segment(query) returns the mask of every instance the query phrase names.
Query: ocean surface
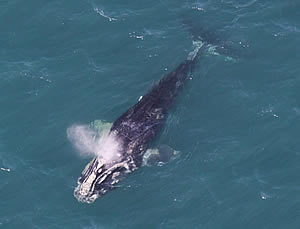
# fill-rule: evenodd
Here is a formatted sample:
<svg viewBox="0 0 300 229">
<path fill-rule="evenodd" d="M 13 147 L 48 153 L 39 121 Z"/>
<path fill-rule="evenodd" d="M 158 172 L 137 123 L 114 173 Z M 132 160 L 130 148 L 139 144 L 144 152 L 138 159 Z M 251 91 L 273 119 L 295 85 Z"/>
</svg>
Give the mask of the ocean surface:
<svg viewBox="0 0 300 229">
<path fill-rule="evenodd" d="M 77 0 L 70 1 L 0 0 L 0 228 L 65 228 L 76 229 L 109 228 L 192 228 L 215 229 L 300 229 L 300 26 L 300 2 L 293 0 L 161 0 L 156 1 L 144 0 L 123 1 Z M 180 157 L 161 166 L 142 167 L 120 183 L 120 187 L 108 193 L 91 204 L 79 203 L 73 194 L 79 175 L 91 158 L 82 157 L 67 137 L 67 130 L 73 125 L 88 125 L 96 120 L 113 122 L 151 88 L 153 84 L 187 58 L 189 52 L 193 50 L 192 40 L 195 32 L 217 46 L 226 48 L 226 52 L 221 53 L 207 46 L 200 58 L 192 77 L 183 89 L 170 112 L 165 127 L 150 147 L 165 144 L 181 152 Z"/>
</svg>

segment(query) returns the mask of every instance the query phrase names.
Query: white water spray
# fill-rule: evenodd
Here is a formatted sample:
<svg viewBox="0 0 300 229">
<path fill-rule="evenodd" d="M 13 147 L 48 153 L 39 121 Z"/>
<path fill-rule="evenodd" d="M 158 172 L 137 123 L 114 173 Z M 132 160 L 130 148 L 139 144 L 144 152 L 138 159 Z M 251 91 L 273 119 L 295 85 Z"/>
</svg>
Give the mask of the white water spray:
<svg viewBox="0 0 300 229">
<path fill-rule="evenodd" d="M 95 156 L 103 158 L 107 162 L 117 161 L 120 158 L 122 151 L 121 143 L 114 134 L 110 134 L 108 130 L 102 130 L 100 133 L 92 129 L 86 125 L 73 125 L 67 129 L 67 134 L 68 138 L 77 150 L 82 157 L 93 157 Z"/>
</svg>

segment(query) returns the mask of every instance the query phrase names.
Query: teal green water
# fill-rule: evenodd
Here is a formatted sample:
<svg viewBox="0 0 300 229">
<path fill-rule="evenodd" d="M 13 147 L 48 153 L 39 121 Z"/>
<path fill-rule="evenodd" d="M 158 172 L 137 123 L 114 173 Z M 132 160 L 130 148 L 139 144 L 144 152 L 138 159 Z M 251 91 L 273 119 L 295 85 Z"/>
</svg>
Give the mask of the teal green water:
<svg viewBox="0 0 300 229">
<path fill-rule="evenodd" d="M 218 0 L 188 1 L 171 0 L 149 1 L 119 1 L 76 0 L 70 1 L 5 0 L 0 2 L 0 165 L 0 228 L 210 228 L 214 229 L 253 228 L 300 228 L 300 145 L 299 140 L 300 122 L 300 67 L 299 63 L 300 21 L 299 5 L 298 1 Z M 219 39 L 233 44 L 240 55 L 233 60 L 207 52 L 201 57 L 192 79 L 183 90 L 169 116 L 165 128 L 154 144 L 167 144 L 182 152 L 179 158 L 162 166 L 143 167 L 124 180 L 119 187 L 90 205 L 77 202 L 72 193 L 80 173 L 89 160 L 80 157 L 67 138 L 66 130 L 73 124 L 87 124 L 99 119 L 112 122 L 150 89 L 152 85 L 186 58 L 192 47 L 192 37 L 187 28 L 182 22 L 186 16 L 207 30 L 212 31 Z"/>
</svg>

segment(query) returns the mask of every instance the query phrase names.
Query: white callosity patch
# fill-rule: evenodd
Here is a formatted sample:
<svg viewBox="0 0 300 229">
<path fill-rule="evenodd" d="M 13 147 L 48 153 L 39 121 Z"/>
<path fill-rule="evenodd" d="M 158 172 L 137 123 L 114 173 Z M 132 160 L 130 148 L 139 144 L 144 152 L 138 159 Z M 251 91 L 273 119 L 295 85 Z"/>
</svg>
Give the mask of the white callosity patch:
<svg viewBox="0 0 300 229">
<path fill-rule="evenodd" d="M 100 121 L 94 121 L 90 126 L 86 125 L 74 125 L 67 129 L 67 134 L 68 138 L 72 143 L 76 149 L 77 149 L 81 156 L 85 157 L 94 156 L 104 159 L 107 163 L 114 161 L 118 161 L 122 153 L 121 148 L 121 142 L 114 133 L 109 132 L 111 124 L 107 124 Z"/>
<path fill-rule="evenodd" d="M 102 168 L 105 163 L 104 159 L 96 158 L 90 162 L 86 167 L 82 173 L 83 174 L 85 174 L 92 165 L 96 163 L 94 163 L 97 159 L 97 164 L 93 167 L 93 171 L 91 171 L 90 175 L 86 177 L 84 181 L 82 183 L 78 182 L 77 190 L 76 190 L 80 195 L 85 196 L 89 194 L 91 188 L 93 183 L 97 176 L 97 173 L 99 173 L 102 171 L 101 166 Z"/>
<path fill-rule="evenodd" d="M 78 180 L 78 185 L 74 191 L 74 195 L 79 201 L 84 202 L 91 203 L 95 201 L 98 197 L 106 193 L 109 189 L 103 187 L 96 191 L 94 186 L 99 185 L 105 181 L 107 181 L 107 177 L 111 175 L 111 177 L 109 180 L 111 187 L 120 181 L 118 177 L 119 177 L 120 173 L 119 171 L 113 172 L 117 169 L 122 167 L 127 169 L 127 173 L 131 172 L 129 169 L 128 163 L 130 163 L 130 158 L 128 158 L 124 161 L 114 164 L 107 164 L 105 160 L 97 157 L 92 160 L 86 167 L 82 173 L 83 176 L 85 177 L 83 181 Z"/>
<path fill-rule="evenodd" d="M 97 177 L 97 173 L 101 172 L 105 162 L 103 159 L 99 158 L 95 158 L 86 166 L 82 173 L 85 177 L 85 179 L 81 183 L 78 179 L 78 186 L 76 187 L 74 191 L 74 195 L 79 201 L 83 202 L 92 203 L 98 196 L 98 194 L 93 194 L 94 187 L 95 185 L 95 181 Z M 92 171 L 88 171 L 90 170 L 92 166 Z M 85 174 L 89 172 L 89 175 Z M 89 195 L 92 194 L 94 195 Z"/>
</svg>

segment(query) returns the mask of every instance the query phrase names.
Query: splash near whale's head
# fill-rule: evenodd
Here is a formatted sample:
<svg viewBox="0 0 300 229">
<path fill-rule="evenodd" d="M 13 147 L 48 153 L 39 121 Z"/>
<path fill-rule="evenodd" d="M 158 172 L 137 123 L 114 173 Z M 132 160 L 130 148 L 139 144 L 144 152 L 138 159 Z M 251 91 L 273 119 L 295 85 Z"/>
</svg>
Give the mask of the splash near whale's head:
<svg viewBox="0 0 300 229">
<path fill-rule="evenodd" d="M 123 157 L 124 152 L 123 151 L 122 142 L 114 132 L 110 132 L 108 128 L 100 131 L 87 125 L 72 125 L 67 131 L 68 138 L 79 153 L 80 156 L 85 157 L 93 156 L 94 158 L 86 167 L 83 171 L 77 182 L 78 184 L 74 191 L 74 194 L 77 199 L 82 202 L 92 203 L 97 198 L 103 195 L 108 191 L 114 188 L 115 184 L 119 182 L 123 174 L 129 172 L 128 159 L 124 160 Z"/>
<path fill-rule="evenodd" d="M 86 125 L 74 125 L 67 129 L 67 134 L 68 138 L 79 153 L 80 157 L 99 157 L 104 159 L 105 161 L 110 162 L 116 161 L 120 158 L 122 153 L 122 149 L 121 145 L 122 143 L 115 134 L 110 132 L 108 128 L 101 131 L 97 131 L 99 130 Z"/>
</svg>

